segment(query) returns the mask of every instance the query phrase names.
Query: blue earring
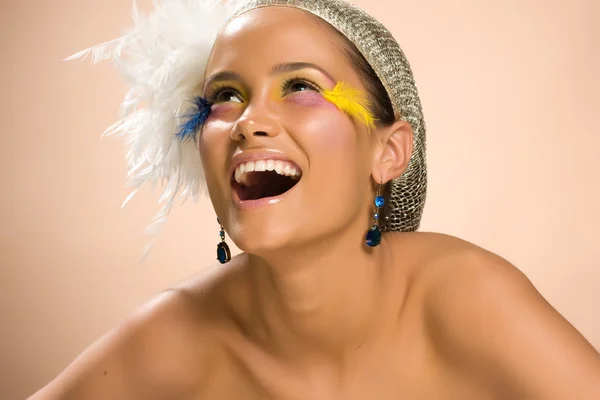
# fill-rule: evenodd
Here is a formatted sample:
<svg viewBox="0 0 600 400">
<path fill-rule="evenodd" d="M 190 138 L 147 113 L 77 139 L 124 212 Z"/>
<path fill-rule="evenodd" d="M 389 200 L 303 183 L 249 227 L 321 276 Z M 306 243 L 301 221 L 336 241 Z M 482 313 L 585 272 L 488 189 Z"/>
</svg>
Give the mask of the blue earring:
<svg viewBox="0 0 600 400">
<path fill-rule="evenodd" d="M 385 203 L 385 199 L 380 194 L 381 185 L 379 185 L 377 195 L 374 200 L 375 207 L 373 218 L 373 224 L 367 232 L 365 237 L 366 243 L 369 247 L 374 247 L 378 246 L 381 242 L 381 238 L 382 234 L 380 226 L 379 227 L 380 211 L 381 207 L 383 207 Z"/>
<path fill-rule="evenodd" d="M 225 240 L 225 231 L 223 226 L 218 218 L 217 219 L 220 226 L 220 232 L 221 242 L 217 246 L 217 259 L 221 264 L 225 264 L 231 260 L 231 255 L 229 247 Z"/>
</svg>

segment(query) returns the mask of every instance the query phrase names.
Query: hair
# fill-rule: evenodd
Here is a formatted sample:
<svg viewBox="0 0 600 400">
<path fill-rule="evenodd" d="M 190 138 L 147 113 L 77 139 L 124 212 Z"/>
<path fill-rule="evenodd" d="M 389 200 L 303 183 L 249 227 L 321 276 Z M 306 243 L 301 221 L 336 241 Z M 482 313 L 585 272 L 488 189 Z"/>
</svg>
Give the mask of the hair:
<svg viewBox="0 0 600 400">
<path fill-rule="evenodd" d="M 355 70 L 358 72 L 364 85 L 365 85 L 370 98 L 371 105 L 371 109 L 376 119 L 381 125 L 386 126 L 393 124 L 396 120 L 392 103 L 388 94 L 383 84 L 372 67 L 356 46 L 339 31 L 328 23 L 323 21 L 328 27 L 334 31 L 344 44 L 344 52 L 347 59 Z"/>
</svg>

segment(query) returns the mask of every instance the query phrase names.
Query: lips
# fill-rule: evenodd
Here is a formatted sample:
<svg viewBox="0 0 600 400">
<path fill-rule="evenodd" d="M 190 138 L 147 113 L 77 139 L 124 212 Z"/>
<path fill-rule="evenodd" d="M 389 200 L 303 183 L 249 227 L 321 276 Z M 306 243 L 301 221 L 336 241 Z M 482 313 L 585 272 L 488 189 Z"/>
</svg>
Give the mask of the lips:
<svg viewBox="0 0 600 400">
<path fill-rule="evenodd" d="M 281 153 L 275 152 L 256 153 L 241 153 L 235 156 L 232 161 L 232 169 L 230 173 L 233 196 L 235 203 L 243 208 L 250 208 L 277 203 L 298 184 L 302 177 L 302 172 L 299 166 Z"/>
</svg>

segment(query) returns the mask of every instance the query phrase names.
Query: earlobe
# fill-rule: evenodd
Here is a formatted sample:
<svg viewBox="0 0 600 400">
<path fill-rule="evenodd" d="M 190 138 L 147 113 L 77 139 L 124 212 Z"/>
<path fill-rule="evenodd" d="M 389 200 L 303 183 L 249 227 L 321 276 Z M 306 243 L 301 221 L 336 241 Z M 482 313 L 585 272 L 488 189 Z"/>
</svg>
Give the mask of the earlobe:
<svg viewBox="0 0 600 400">
<path fill-rule="evenodd" d="M 412 154 L 413 142 L 413 131 L 411 125 L 405 121 L 397 121 L 388 127 L 383 128 L 380 133 L 382 134 L 381 141 L 382 150 L 376 158 L 372 174 L 375 181 L 384 183 L 398 177 L 406 170 Z"/>
</svg>

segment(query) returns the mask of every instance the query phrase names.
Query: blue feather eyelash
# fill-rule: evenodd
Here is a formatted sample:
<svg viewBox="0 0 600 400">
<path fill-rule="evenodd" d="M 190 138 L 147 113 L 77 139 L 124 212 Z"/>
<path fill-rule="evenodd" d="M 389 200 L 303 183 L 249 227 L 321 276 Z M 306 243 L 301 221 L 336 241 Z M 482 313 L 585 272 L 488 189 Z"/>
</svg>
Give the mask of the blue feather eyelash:
<svg viewBox="0 0 600 400">
<path fill-rule="evenodd" d="M 196 133 L 202 126 L 210 114 L 212 103 L 200 96 L 195 96 L 190 100 L 193 106 L 186 114 L 181 117 L 187 119 L 185 122 L 180 125 L 176 135 L 181 141 L 185 141 L 195 137 Z"/>
</svg>

